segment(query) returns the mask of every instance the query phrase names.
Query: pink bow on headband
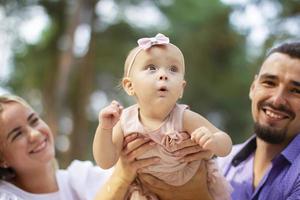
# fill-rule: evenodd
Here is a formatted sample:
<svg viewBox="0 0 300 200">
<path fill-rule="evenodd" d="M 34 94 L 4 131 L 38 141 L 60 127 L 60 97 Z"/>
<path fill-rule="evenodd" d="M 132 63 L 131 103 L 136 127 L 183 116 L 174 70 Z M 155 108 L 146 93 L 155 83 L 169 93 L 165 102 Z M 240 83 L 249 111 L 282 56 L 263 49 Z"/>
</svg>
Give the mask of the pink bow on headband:
<svg viewBox="0 0 300 200">
<path fill-rule="evenodd" d="M 149 48 L 154 45 L 161 44 L 168 44 L 169 42 L 169 38 L 164 35 L 160 33 L 158 33 L 155 37 L 149 38 L 142 38 L 138 40 L 138 44 L 141 49 L 145 50 Z"/>
</svg>

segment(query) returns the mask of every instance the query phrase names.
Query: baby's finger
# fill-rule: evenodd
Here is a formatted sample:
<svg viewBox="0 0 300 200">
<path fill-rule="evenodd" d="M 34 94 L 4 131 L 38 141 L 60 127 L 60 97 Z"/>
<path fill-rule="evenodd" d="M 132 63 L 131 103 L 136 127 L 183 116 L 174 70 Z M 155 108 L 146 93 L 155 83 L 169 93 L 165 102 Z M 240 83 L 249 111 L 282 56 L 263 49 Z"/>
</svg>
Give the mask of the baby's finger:
<svg viewBox="0 0 300 200">
<path fill-rule="evenodd" d="M 115 110 L 119 110 L 118 106 L 114 104 L 111 104 L 107 106 L 108 107 L 103 108 L 101 112 L 103 113 L 107 113 L 111 112 Z"/>
<path fill-rule="evenodd" d="M 203 148 L 207 150 L 214 150 L 215 149 L 215 145 L 213 141 L 209 139 L 210 140 L 208 140 L 204 143 Z"/>
<path fill-rule="evenodd" d="M 201 132 L 205 133 L 209 132 L 208 128 L 207 128 L 204 126 L 201 127 L 197 129 L 197 130 Z"/>
<path fill-rule="evenodd" d="M 200 138 L 204 136 L 202 135 L 206 134 L 202 132 L 197 130 L 197 131 L 193 133 L 193 141 L 196 141 L 194 142 L 199 143 Z"/>
<path fill-rule="evenodd" d="M 122 110 L 121 112 L 118 107 L 110 107 L 106 112 L 107 115 L 111 115 L 109 116 L 112 117 L 119 118 L 121 115 Z"/>
<path fill-rule="evenodd" d="M 111 102 L 111 106 L 118 108 L 118 110 L 122 110 L 123 108 L 123 107 L 118 101 L 114 100 Z"/>
<path fill-rule="evenodd" d="M 196 131 L 195 131 L 191 133 L 191 138 L 189 138 L 193 141 L 195 141 L 195 139 Z"/>
<path fill-rule="evenodd" d="M 119 106 L 120 104 L 118 101 L 114 100 L 111 102 L 111 105 Z"/>
<path fill-rule="evenodd" d="M 111 107 L 107 107 L 109 108 L 105 108 L 105 109 L 101 111 L 101 115 L 104 117 L 109 117 L 109 116 L 113 115 L 113 114 L 115 111 L 115 109 Z"/>
<path fill-rule="evenodd" d="M 211 135 L 207 134 L 206 134 L 202 136 L 199 141 L 199 145 L 203 147 L 204 144 L 210 139 L 211 139 Z"/>
</svg>

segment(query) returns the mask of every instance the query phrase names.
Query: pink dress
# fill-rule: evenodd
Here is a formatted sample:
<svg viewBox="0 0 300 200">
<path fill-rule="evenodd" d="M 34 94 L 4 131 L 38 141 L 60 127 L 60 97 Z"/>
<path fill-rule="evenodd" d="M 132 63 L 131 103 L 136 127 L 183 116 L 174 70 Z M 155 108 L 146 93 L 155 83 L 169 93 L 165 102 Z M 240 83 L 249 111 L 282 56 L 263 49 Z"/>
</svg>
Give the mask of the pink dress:
<svg viewBox="0 0 300 200">
<path fill-rule="evenodd" d="M 208 188 L 211 195 L 215 200 L 229 200 L 230 198 L 231 187 L 226 181 L 224 177 L 220 174 L 216 164 L 213 160 L 207 161 L 196 161 L 188 163 L 181 163 L 177 160 L 181 158 L 176 156 L 171 153 L 177 150 L 174 144 L 179 143 L 185 138 L 190 137 L 188 133 L 183 132 L 183 116 L 184 110 L 188 108 L 186 105 L 176 104 L 168 117 L 161 125 L 158 129 L 150 131 L 145 128 L 139 120 L 139 110 L 137 104 L 136 104 L 123 110 L 120 121 L 122 130 L 125 136 L 134 133 L 139 133 L 150 138 L 159 145 L 146 152 L 144 155 L 138 158 L 160 157 L 161 159 L 160 163 L 149 167 L 142 172 L 144 173 L 148 173 L 162 180 L 168 184 L 175 186 L 179 186 L 185 184 L 194 176 L 198 169 L 201 162 L 206 162 L 208 174 Z M 125 199 L 136 200 L 158 200 L 157 196 L 149 192 L 146 188 L 142 186 L 137 177 L 137 180 L 132 185 Z"/>
</svg>

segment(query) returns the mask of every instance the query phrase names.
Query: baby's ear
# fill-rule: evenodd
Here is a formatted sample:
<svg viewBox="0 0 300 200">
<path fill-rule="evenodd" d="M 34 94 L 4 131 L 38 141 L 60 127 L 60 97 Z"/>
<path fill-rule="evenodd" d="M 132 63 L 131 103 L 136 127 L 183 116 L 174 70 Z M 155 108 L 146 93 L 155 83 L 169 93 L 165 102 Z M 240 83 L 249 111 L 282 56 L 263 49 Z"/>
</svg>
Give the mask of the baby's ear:
<svg viewBox="0 0 300 200">
<path fill-rule="evenodd" d="M 124 77 L 122 81 L 122 84 L 123 88 L 129 96 L 133 96 L 134 95 L 134 91 L 131 79 L 129 78 L 131 77 Z"/>
<path fill-rule="evenodd" d="M 186 85 L 187 84 L 185 80 L 184 79 L 182 83 L 183 91 L 185 89 Z"/>
<path fill-rule="evenodd" d="M 181 93 L 179 97 L 181 99 L 183 96 L 184 90 L 186 86 L 186 82 L 187 81 L 183 80 L 182 85 L 182 89 Z"/>
</svg>

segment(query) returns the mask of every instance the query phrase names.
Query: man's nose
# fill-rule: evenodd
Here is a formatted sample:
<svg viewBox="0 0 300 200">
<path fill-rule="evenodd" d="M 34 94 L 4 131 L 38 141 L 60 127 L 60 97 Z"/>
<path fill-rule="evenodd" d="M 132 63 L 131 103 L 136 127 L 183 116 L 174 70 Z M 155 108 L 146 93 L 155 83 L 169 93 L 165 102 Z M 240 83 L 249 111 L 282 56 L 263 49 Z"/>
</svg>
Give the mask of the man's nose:
<svg viewBox="0 0 300 200">
<path fill-rule="evenodd" d="M 282 105 L 286 105 L 286 91 L 282 88 L 278 88 L 274 93 L 272 97 L 272 102 L 274 106 L 278 108 L 279 107 Z"/>
</svg>

